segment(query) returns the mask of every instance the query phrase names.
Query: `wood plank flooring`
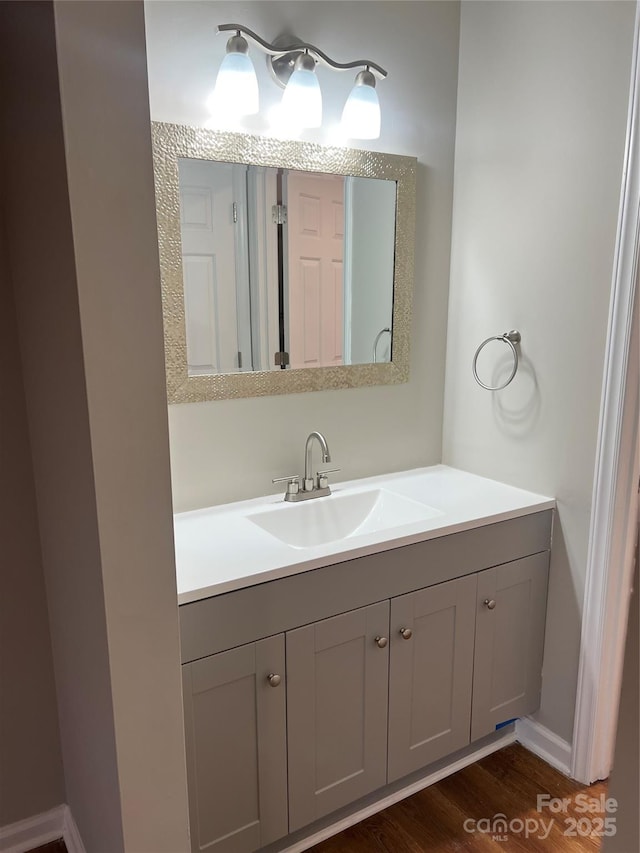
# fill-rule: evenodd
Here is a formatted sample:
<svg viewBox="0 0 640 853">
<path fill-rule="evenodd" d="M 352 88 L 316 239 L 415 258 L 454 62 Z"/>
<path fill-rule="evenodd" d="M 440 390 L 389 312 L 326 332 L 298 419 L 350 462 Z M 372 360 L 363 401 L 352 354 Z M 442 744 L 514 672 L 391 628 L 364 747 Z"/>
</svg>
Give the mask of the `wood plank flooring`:
<svg viewBox="0 0 640 853">
<path fill-rule="evenodd" d="M 515 743 L 312 848 L 311 853 L 499 853 L 596 853 L 600 848 L 600 837 L 588 831 L 599 826 L 598 820 L 608 816 L 604 811 L 580 812 L 578 794 L 588 797 L 590 803 L 606 795 L 607 787 L 605 782 L 586 787 L 571 781 L 519 745 Z M 537 811 L 537 795 L 567 800 L 566 811 L 553 813 L 547 808 Z M 488 829 L 487 825 L 477 821 L 492 821 L 499 813 L 507 820 L 507 832 L 498 834 L 477 829 Z M 33 853 L 66 853 L 64 842 L 60 840 L 36 849 Z M 576 836 L 566 835 L 573 827 Z"/>
<path fill-rule="evenodd" d="M 606 796 L 606 783 L 602 782 L 588 787 L 579 785 L 555 770 L 518 744 L 514 744 L 501 750 L 312 848 L 312 853 L 447 853 L 594 853 L 600 849 L 601 840 L 596 831 L 606 831 L 600 821 L 607 817 L 615 819 L 615 814 L 600 810 L 582 811 L 584 804 L 596 809 L 596 800 Z M 566 811 L 537 810 L 538 794 L 565 800 Z M 506 832 L 493 820 L 499 814 L 507 820 Z M 489 831 L 494 825 L 498 832 Z"/>
<path fill-rule="evenodd" d="M 59 839 L 41 846 L 29 852 L 30 853 L 67 853 L 67 849 L 64 840 L 61 838 Z"/>
</svg>

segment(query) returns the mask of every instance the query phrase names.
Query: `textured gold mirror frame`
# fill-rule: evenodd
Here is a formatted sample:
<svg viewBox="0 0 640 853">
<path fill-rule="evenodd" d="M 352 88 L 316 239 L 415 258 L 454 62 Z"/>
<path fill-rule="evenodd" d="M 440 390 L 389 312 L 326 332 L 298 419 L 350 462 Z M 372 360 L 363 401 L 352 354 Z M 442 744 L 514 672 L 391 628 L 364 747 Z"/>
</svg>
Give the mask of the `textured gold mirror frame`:
<svg viewBox="0 0 640 853">
<path fill-rule="evenodd" d="M 225 132 L 165 123 L 152 122 L 152 133 L 164 327 L 167 390 L 169 403 L 195 402 L 408 382 L 411 314 L 414 268 L 416 159 L 404 156 Z M 200 159 L 394 180 L 397 184 L 393 317 L 392 362 L 240 373 L 188 376 L 187 360 L 178 173 L 178 158 Z"/>
</svg>

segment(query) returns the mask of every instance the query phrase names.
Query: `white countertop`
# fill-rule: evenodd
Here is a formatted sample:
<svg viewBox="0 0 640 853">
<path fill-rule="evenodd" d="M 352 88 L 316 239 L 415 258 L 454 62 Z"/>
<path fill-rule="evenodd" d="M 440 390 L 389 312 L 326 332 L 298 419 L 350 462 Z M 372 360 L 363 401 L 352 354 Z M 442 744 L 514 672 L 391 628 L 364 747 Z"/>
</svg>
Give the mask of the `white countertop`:
<svg viewBox="0 0 640 853">
<path fill-rule="evenodd" d="M 373 489 L 382 489 L 437 510 L 436 515 L 381 531 L 355 533 L 339 540 L 309 547 L 295 547 L 287 544 L 252 522 L 248 516 L 281 508 L 283 513 L 302 504 L 284 504 L 282 493 L 256 499 L 176 514 L 174 520 L 178 602 L 184 604 L 211 596 L 374 553 L 553 508 L 555 500 L 442 465 L 336 484 L 330 496 L 314 499 L 304 503 L 329 502 L 335 496 L 354 494 Z"/>
</svg>

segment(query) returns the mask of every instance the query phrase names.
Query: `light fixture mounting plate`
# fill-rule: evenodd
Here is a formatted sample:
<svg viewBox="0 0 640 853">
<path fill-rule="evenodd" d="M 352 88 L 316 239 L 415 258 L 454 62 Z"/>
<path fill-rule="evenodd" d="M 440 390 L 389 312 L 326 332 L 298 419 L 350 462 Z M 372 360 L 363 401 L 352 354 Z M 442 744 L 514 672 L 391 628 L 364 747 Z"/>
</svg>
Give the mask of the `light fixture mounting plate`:
<svg viewBox="0 0 640 853">
<path fill-rule="evenodd" d="M 282 88 L 285 88 L 294 69 L 296 59 L 305 52 L 300 49 L 295 49 L 279 54 L 273 55 L 267 55 L 266 59 L 268 68 L 274 81 Z M 274 39 L 273 46 L 277 48 L 281 46 L 284 50 L 290 45 L 300 43 L 300 39 L 290 34 L 283 34 Z"/>
</svg>

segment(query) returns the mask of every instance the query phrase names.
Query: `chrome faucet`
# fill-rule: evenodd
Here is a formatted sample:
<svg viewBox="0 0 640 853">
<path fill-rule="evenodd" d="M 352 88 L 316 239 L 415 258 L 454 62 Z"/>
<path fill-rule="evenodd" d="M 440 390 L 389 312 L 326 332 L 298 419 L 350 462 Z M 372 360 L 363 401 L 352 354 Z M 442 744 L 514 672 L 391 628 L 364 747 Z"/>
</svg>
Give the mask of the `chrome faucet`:
<svg viewBox="0 0 640 853">
<path fill-rule="evenodd" d="M 322 455 L 322 463 L 331 463 L 331 456 L 326 439 L 320 432 L 314 431 L 308 436 L 305 446 L 305 461 L 304 476 L 296 475 L 273 479 L 272 483 L 287 482 L 287 487 L 284 500 L 294 502 L 330 495 L 331 491 L 328 482 L 328 474 L 338 472 L 338 468 L 316 472 L 315 479 L 313 475 L 312 458 L 313 444 L 315 439 L 320 444 Z"/>
<path fill-rule="evenodd" d="M 303 485 L 304 491 L 313 491 L 315 486 L 314 480 L 312 474 L 312 458 L 313 440 L 316 438 L 322 449 L 322 463 L 331 463 L 331 457 L 328 445 L 325 438 L 321 433 L 314 431 L 308 436 L 305 446 L 305 461 L 304 480 Z"/>
</svg>

